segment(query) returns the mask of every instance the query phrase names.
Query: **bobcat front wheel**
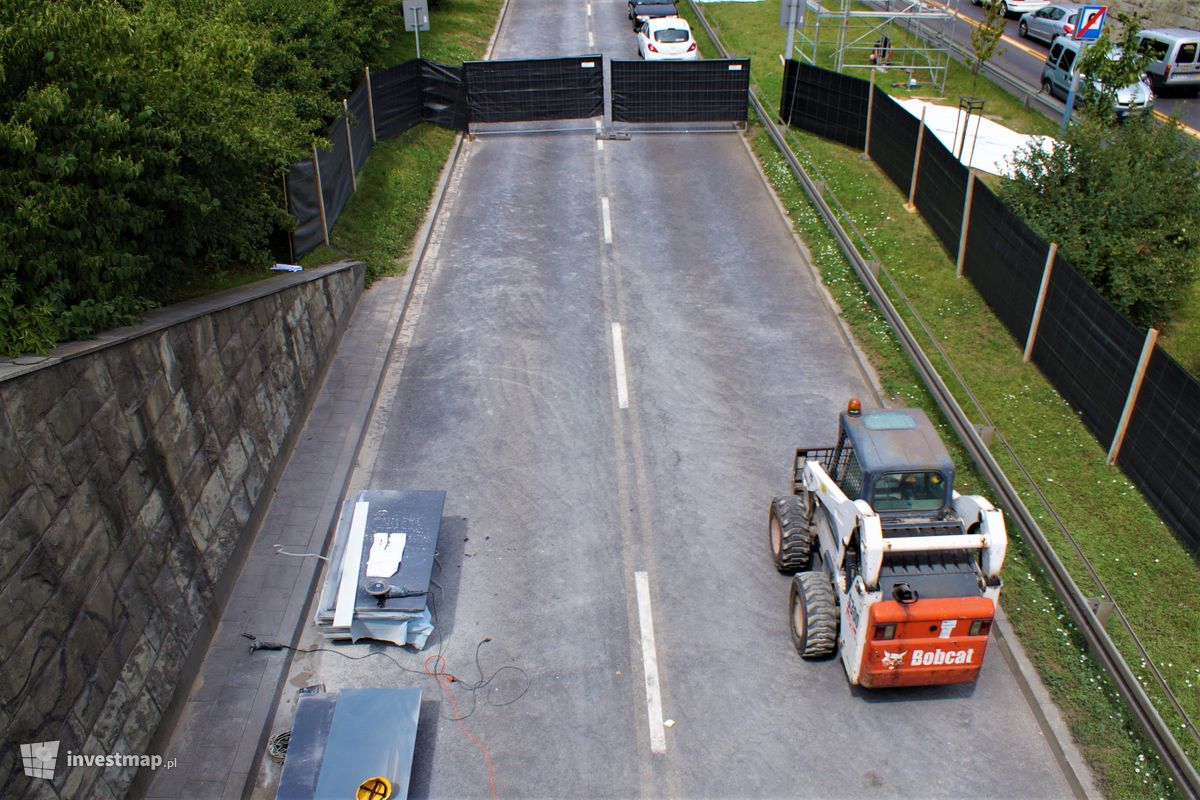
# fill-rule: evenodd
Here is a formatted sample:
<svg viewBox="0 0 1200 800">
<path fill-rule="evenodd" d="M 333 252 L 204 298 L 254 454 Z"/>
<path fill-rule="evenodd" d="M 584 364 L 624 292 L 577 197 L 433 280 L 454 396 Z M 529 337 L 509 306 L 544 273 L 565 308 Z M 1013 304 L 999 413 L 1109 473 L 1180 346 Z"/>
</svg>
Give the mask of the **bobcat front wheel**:
<svg viewBox="0 0 1200 800">
<path fill-rule="evenodd" d="M 791 634 L 797 652 L 804 658 L 818 658 L 830 655 L 836 650 L 837 607 L 833 589 L 828 575 L 820 571 L 807 571 L 794 575 L 789 596 L 789 614 Z"/>
</svg>

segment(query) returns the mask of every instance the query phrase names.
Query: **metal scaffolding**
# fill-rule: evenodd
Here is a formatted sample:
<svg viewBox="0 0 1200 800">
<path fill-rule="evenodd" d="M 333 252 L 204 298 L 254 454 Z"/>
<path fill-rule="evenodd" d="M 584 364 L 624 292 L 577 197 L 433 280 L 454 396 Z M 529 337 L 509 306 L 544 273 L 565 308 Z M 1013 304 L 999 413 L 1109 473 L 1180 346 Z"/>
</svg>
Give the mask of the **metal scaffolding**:
<svg viewBox="0 0 1200 800">
<path fill-rule="evenodd" d="M 823 5 L 821 0 L 804 0 L 806 20 L 796 26 L 793 56 L 816 66 L 831 67 L 840 72 L 850 68 L 884 67 L 897 69 L 906 74 L 906 82 L 914 84 L 923 76 L 940 91 L 944 90 L 950 55 L 950 43 L 946 30 L 956 14 L 948 6 L 917 0 L 824 0 L 830 5 Z"/>
</svg>

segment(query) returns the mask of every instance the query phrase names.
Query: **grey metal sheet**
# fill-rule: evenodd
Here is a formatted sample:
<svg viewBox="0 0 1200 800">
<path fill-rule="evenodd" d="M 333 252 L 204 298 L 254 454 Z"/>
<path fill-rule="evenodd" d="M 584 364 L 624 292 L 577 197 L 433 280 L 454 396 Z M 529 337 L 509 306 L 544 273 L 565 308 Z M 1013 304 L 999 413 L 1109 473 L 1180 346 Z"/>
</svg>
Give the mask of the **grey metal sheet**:
<svg viewBox="0 0 1200 800">
<path fill-rule="evenodd" d="M 292 726 L 291 735 L 277 793 L 277 800 L 303 800 L 314 797 L 338 697 L 336 693 L 324 693 L 301 697 Z"/>
<path fill-rule="evenodd" d="M 344 689 L 340 691 L 327 742 L 314 797 L 343 800 L 354 795 L 356 788 L 364 781 L 376 776 L 386 777 L 392 784 L 392 798 L 407 797 L 420 708 L 421 690 L 416 688 L 394 689 L 373 689 Z"/>
</svg>

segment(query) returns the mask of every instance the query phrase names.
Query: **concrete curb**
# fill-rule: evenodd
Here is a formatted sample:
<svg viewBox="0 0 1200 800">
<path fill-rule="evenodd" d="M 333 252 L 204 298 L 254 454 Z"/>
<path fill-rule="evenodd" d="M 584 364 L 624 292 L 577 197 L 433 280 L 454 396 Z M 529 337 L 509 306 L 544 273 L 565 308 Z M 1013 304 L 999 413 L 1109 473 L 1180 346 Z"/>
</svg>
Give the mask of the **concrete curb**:
<svg viewBox="0 0 1200 800">
<path fill-rule="evenodd" d="M 1059 709 L 1054 703 L 1035 666 L 1028 657 L 1018 638 L 1012 634 L 1011 624 L 1002 607 L 996 613 L 995 642 L 1018 680 L 1019 687 L 1028 704 L 1076 798 L 1100 798 L 1104 796 L 1095 785 L 1091 771 L 1075 744 L 1074 739 Z"/>
</svg>

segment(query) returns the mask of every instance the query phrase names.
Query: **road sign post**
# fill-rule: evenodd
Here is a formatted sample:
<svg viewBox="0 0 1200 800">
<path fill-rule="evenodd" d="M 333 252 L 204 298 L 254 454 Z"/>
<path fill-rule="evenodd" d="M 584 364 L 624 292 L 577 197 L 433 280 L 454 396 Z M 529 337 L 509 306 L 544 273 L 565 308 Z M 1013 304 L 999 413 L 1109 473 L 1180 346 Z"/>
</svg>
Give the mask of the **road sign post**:
<svg viewBox="0 0 1200 800">
<path fill-rule="evenodd" d="M 1079 13 L 1079 21 L 1072 38 L 1081 42 L 1080 50 L 1073 66 L 1072 78 L 1060 126 L 1060 131 L 1064 132 L 1071 116 L 1080 81 L 1081 64 L 1089 44 L 1099 39 L 1107 13 L 1107 6 L 1084 6 Z"/>
<path fill-rule="evenodd" d="M 416 39 L 416 57 L 420 59 L 419 31 L 429 31 L 429 20 L 427 0 L 403 0 L 403 6 L 405 25 L 405 30 L 414 32 Z"/>
<path fill-rule="evenodd" d="M 797 24 L 803 25 L 804 19 L 805 0 L 781 0 L 780 27 L 787 30 L 785 59 L 792 58 L 794 47 L 795 32 Z"/>
</svg>

